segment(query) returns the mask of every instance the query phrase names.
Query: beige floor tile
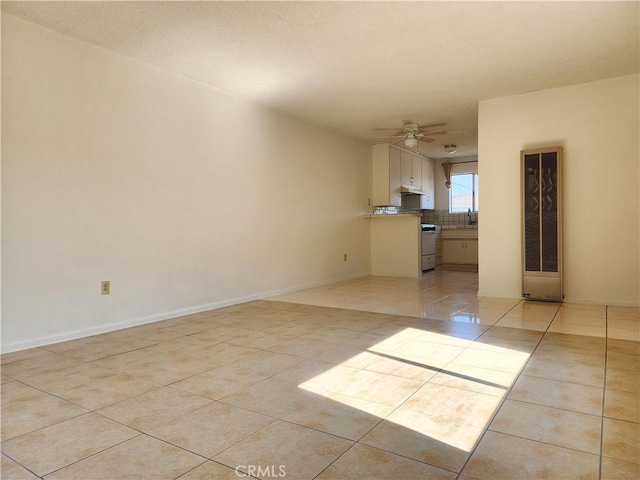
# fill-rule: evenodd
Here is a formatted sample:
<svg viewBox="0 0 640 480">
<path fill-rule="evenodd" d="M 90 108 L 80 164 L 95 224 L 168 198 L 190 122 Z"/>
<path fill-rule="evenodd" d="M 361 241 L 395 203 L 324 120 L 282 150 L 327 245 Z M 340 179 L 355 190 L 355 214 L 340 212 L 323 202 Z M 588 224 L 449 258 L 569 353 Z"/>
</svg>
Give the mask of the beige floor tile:
<svg viewBox="0 0 640 480">
<path fill-rule="evenodd" d="M 0 357 L 0 363 L 3 367 L 12 363 L 35 358 L 41 356 L 50 356 L 51 352 L 42 348 L 32 348 L 19 351 L 7 353 L 3 353 Z"/>
<path fill-rule="evenodd" d="M 609 352 L 607 356 L 607 365 L 606 388 L 610 389 L 621 390 L 636 393 L 640 393 L 640 356 Z"/>
<path fill-rule="evenodd" d="M 473 342 L 468 339 L 466 335 L 456 336 L 455 333 L 446 334 L 435 331 L 424 331 L 416 340 L 424 342 L 454 346 L 459 347 L 469 347 Z"/>
<path fill-rule="evenodd" d="M 539 338 L 525 338 L 527 337 L 519 338 L 506 335 L 500 336 L 492 334 L 491 328 L 470 345 L 473 349 L 503 352 L 507 351 L 518 352 L 529 354 L 533 352 L 539 342 Z M 516 329 L 507 329 L 510 330 L 518 330 L 524 333 L 529 331 Z M 496 329 L 505 330 L 505 327 L 495 327 Z"/>
<path fill-rule="evenodd" d="M 502 347 L 496 347 L 492 350 L 482 349 L 477 349 L 472 347 L 464 351 L 455 359 L 455 363 L 459 363 L 516 374 L 522 370 L 530 357 L 529 353 Z"/>
<path fill-rule="evenodd" d="M 640 476 L 640 464 L 636 463 L 626 462 L 620 460 L 616 460 L 611 458 L 604 457 L 602 458 L 601 473 L 601 480 L 637 480 Z"/>
<path fill-rule="evenodd" d="M 97 411 L 97 413 L 142 431 L 165 424 L 172 420 L 213 402 L 203 397 L 184 392 L 168 387 L 164 387 L 106 407 Z"/>
<path fill-rule="evenodd" d="M 153 345 L 142 350 L 145 356 L 157 355 L 162 356 L 178 356 L 187 359 L 200 359 L 199 354 L 201 350 L 205 350 L 210 348 L 214 348 L 220 343 L 209 339 L 205 339 L 194 336 L 181 336 L 181 337 L 168 341 Z"/>
<path fill-rule="evenodd" d="M 445 421 L 451 421 L 481 428 L 485 428 L 490 422 L 502 399 L 496 396 L 431 383 L 427 383 L 421 388 L 407 401 L 402 405 L 402 409 L 420 413 L 425 413 Z"/>
<path fill-rule="evenodd" d="M 213 461 L 207 461 L 179 477 L 177 480 L 201 480 L 205 479 L 212 480 L 237 480 L 242 477 L 238 475 L 235 469 L 229 467 Z"/>
<path fill-rule="evenodd" d="M 582 413 L 599 416 L 602 412 L 603 396 L 603 389 L 601 388 L 553 380 L 522 375 L 518 379 L 508 397 L 510 399 Z"/>
<path fill-rule="evenodd" d="M 555 332 L 575 335 L 599 337 L 603 338 L 607 336 L 607 330 L 605 326 L 595 326 L 583 325 L 562 321 L 554 320 L 551 324 L 548 329 L 549 332 Z"/>
<path fill-rule="evenodd" d="M 10 480 L 35 480 L 39 478 L 34 473 L 29 471 L 19 464 L 3 454 L 1 455 L 0 472 L 3 478 Z"/>
<path fill-rule="evenodd" d="M 230 363 L 190 377 L 172 384 L 171 387 L 215 400 L 225 397 L 263 380 L 268 376 L 260 374 L 241 367 L 237 367 Z"/>
<path fill-rule="evenodd" d="M 640 328 L 640 318 L 635 318 L 619 316 L 612 316 L 608 321 L 608 326 L 612 328 L 622 329 L 639 330 Z"/>
<path fill-rule="evenodd" d="M 238 336 L 228 341 L 228 343 L 257 349 L 264 349 L 290 339 L 295 338 L 294 336 L 267 332 L 263 331 L 253 331 L 250 333 L 246 333 L 240 336 Z"/>
<path fill-rule="evenodd" d="M 463 474 L 479 480 L 493 480 L 497 479 L 506 480 L 541 479 L 553 480 L 560 479 L 574 479 L 595 480 L 599 479 L 599 456 L 550 445 L 509 435 L 488 431 L 484 436 L 464 469 Z"/>
<path fill-rule="evenodd" d="M 634 341 L 640 341 L 640 330 L 636 329 L 628 329 L 609 327 L 607 330 L 608 337 L 615 339 Z"/>
<path fill-rule="evenodd" d="M 47 345 L 40 347 L 41 349 L 56 353 L 63 353 L 63 352 L 80 348 L 85 348 L 98 347 L 102 344 L 109 341 L 99 336 L 91 336 Z"/>
<path fill-rule="evenodd" d="M 159 385 L 127 374 L 122 373 L 112 372 L 112 375 L 92 382 L 56 392 L 56 396 L 81 406 L 90 410 L 96 410 L 159 388 Z"/>
<path fill-rule="evenodd" d="M 465 338 L 469 340 L 475 340 L 490 328 L 490 325 L 474 324 L 461 323 L 461 322 L 448 321 L 446 322 L 442 322 L 438 325 L 430 329 L 435 332 L 443 333 L 449 335 L 455 336 L 459 338 Z"/>
<path fill-rule="evenodd" d="M 14 380 L 4 375 L 0 374 L 0 384 L 8 383 L 9 382 L 14 381 Z"/>
<path fill-rule="evenodd" d="M 122 354 L 94 362 L 92 364 L 135 376 L 148 381 L 162 385 L 166 385 L 211 369 L 214 366 L 201 359 L 197 352 L 188 355 L 180 354 L 173 354 L 151 347 Z"/>
<path fill-rule="evenodd" d="M 500 397 L 504 397 L 511 386 L 515 381 L 517 376 L 516 374 L 472 366 L 466 364 L 458 363 L 454 361 L 446 366 L 446 368 L 441 371 L 428 381 L 432 383 Z"/>
<path fill-rule="evenodd" d="M 607 418 L 604 418 L 603 425 L 602 452 L 602 456 L 633 463 L 640 463 L 640 424 Z"/>
<path fill-rule="evenodd" d="M 450 318 L 450 321 L 470 324 L 493 325 L 503 316 L 503 313 L 499 311 L 486 310 L 481 313 L 469 313 L 463 310 L 455 312 Z"/>
<path fill-rule="evenodd" d="M 456 474 L 423 463 L 361 444 L 356 444 L 328 468 L 318 476 L 316 480 L 358 480 L 367 479 L 371 480 L 408 479 L 447 479 L 452 480 L 456 479 Z"/>
<path fill-rule="evenodd" d="M 304 402 L 297 402 L 292 409 L 283 415 L 281 419 L 304 426 L 352 440 L 358 440 L 389 414 L 393 411 L 393 408 L 382 404 L 343 395 L 331 393 L 313 395 Z"/>
<path fill-rule="evenodd" d="M 606 356 L 603 351 L 599 352 L 592 351 L 585 349 L 574 348 L 569 346 L 551 344 L 543 341 L 536 349 L 531 357 L 536 358 L 541 358 L 550 359 L 560 364 L 572 364 L 599 367 L 604 368 Z M 577 337 L 581 339 L 586 337 Z M 587 337 L 591 339 L 596 337 Z"/>
<path fill-rule="evenodd" d="M 599 454 L 600 450 L 601 422 L 601 417 L 511 400 L 506 400 L 488 429 L 498 432 L 513 435 L 554 445 L 578 450 L 589 453 Z"/>
<path fill-rule="evenodd" d="M 60 391 L 79 386 L 106 378 L 116 374 L 113 370 L 99 367 L 84 363 L 79 364 L 60 370 L 54 375 L 47 373 L 31 376 L 22 381 L 35 388 L 52 393 L 56 393 Z"/>
<path fill-rule="evenodd" d="M 18 436 L 80 415 L 88 411 L 78 406 L 17 382 L 11 382 L 2 385 L 2 398 L 1 407 L 2 417 L 0 438 L 5 441 Z"/>
<path fill-rule="evenodd" d="M 26 359 L 5 364 L 2 365 L 2 374 L 14 379 L 23 380 L 38 375 L 54 375 L 67 368 L 74 366 L 81 365 L 81 363 L 73 359 L 51 352 L 47 352 Z"/>
<path fill-rule="evenodd" d="M 202 361 L 214 366 L 218 366 L 226 364 L 257 353 L 261 350 L 243 346 L 228 344 L 230 343 L 220 343 L 207 347 L 198 349 L 197 354 L 198 360 Z"/>
<path fill-rule="evenodd" d="M 167 332 L 176 333 L 182 335 L 192 335 L 216 328 L 220 326 L 219 324 L 205 320 L 193 320 L 182 323 L 161 328 L 157 331 L 163 332 Z"/>
<path fill-rule="evenodd" d="M 310 399 L 312 399 L 315 394 L 297 386 L 296 384 L 272 379 L 268 379 L 257 383 L 238 392 L 222 398 L 220 401 L 232 405 L 254 412 L 269 416 L 275 418 L 281 418 L 288 413 L 294 410 L 298 405 L 302 405 Z"/>
<path fill-rule="evenodd" d="M 277 344 L 267 349 L 268 351 L 310 359 L 318 359 L 323 360 L 323 358 L 329 352 L 335 350 L 335 344 L 317 340 L 300 338 L 295 338 Z"/>
<path fill-rule="evenodd" d="M 177 446 L 210 458 L 251 434 L 252 434 L 273 422 L 272 418 L 225 404 L 215 402 L 198 409 L 160 425 L 149 428 L 148 433 L 155 437 Z"/>
<path fill-rule="evenodd" d="M 73 464 L 44 477 L 48 480 L 64 480 L 77 479 L 108 480 L 134 478 L 139 479 L 146 479 L 175 478 L 203 463 L 206 459 L 199 456 L 145 435 L 139 436 Z"/>
<path fill-rule="evenodd" d="M 482 433 L 483 429 L 400 408 L 394 412 L 364 437 L 360 442 L 386 451 L 391 452 L 452 471 L 458 472 L 463 466 Z"/>
<path fill-rule="evenodd" d="M 245 439 L 213 459 L 233 468 L 239 465 L 250 466 L 274 467 L 277 473 L 281 466 L 287 478 L 302 479 L 313 479 L 329 465 L 352 446 L 353 442 L 308 428 L 281 421 L 277 421 Z"/>
<path fill-rule="evenodd" d="M 303 383 L 312 379 L 336 366 L 333 364 L 312 359 L 304 359 L 294 366 L 283 371 L 272 377 L 275 380 L 279 380 L 292 383 L 299 384 Z"/>
<path fill-rule="evenodd" d="M 607 314 L 610 319 L 633 319 L 640 320 L 640 308 L 636 307 L 629 307 L 609 306 L 607 309 Z"/>
<path fill-rule="evenodd" d="M 95 414 L 89 413 L 27 434 L 2 443 L 2 450 L 23 465 L 40 476 L 45 475 L 138 435 L 139 432 Z"/>
<path fill-rule="evenodd" d="M 396 358 L 382 354 L 374 354 L 374 360 L 365 367 L 366 370 L 392 375 L 425 382 L 434 376 L 439 369 L 426 367 L 419 363 L 400 358 Z"/>
<path fill-rule="evenodd" d="M 8 457 L 2 453 L 1 457 L 0 470 L 2 477 L 8 480 L 35 480 L 40 479 L 34 473 L 29 471 L 19 464 Z"/>
<path fill-rule="evenodd" d="M 464 351 L 464 347 L 460 347 L 442 344 L 439 344 L 416 340 L 412 340 L 394 350 L 392 354 L 399 358 L 413 361 L 427 368 L 437 369 L 443 367 L 454 359 Z"/>
<path fill-rule="evenodd" d="M 631 355 L 640 355 L 640 342 L 621 339 L 613 339 L 609 338 L 607 341 L 607 353 L 621 353 Z"/>
<path fill-rule="evenodd" d="M 295 337 L 300 336 L 313 331 L 318 327 L 311 325 L 306 324 L 295 321 L 290 321 L 277 326 L 267 327 L 263 332 L 279 335 L 283 335 L 291 337 Z"/>
<path fill-rule="evenodd" d="M 91 345 L 83 345 L 79 346 L 59 352 L 60 355 L 84 362 L 89 362 L 136 350 L 138 347 L 129 343 L 119 340 L 111 340 L 107 341 L 101 341 L 98 343 Z"/>
<path fill-rule="evenodd" d="M 324 341 L 324 342 L 341 344 L 346 342 L 351 345 L 366 349 L 379 343 L 385 339 L 385 336 L 362 332 L 336 326 L 331 326 L 318 329 L 303 335 L 299 338 Z"/>
<path fill-rule="evenodd" d="M 640 394 L 636 393 L 607 389 L 605 390 L 604 411 L 604 416 L 607 417 L 631 422 L 640 423 Z"/>
<path fill-rule="evenodd" d="M 562 350 L 570 353 L 593 354 L 605 354 L 606 342 L 604 338 L 555 332 L 547 332 L 540 343 L 539 350 L 543 350 L 547 347 L 557 348 L 562 346 Z"/>
<path fill-rule="evenodd" d="M 552 320 L 545 317 L 530 317 L 523 318 L 519 316 L 511 316 L 507 315 L 494 324 L 496 326 L 503 327 L 518 328 L 528 330 L 539 331 L 543 332 L 547 330 Z"/>
<path fill-rule="evenodd" d="M 270 377 L 293 367 L 304 361 L 301 357 L 279 354 L 274 352 L 260 351 L 259 352 L 249 355 L 224 365 L 225 367 L 237 369 L 237 375 L 256 375 L 264 377 Z"/>
<path fill-rule="evenodd" d="M 593 386 L 601 388 L 604 386 L 604 365 L 590 365 L 578 363 L 563 362 L 557 359 L 540 357 L 534 354 L 527 364 L 522 373 L 524 375 L 561 381 L 570 382 Z"/>
<path fill-rule="evenodd" d="M 322 393 L 329 392 L 378 403 L 393 407 L 398 406 L 423 385 L 423 381 L 386 374 L 378 372 L 337 366 L 300 385 L 300 387 L 312 392 Z"/>
</svg>

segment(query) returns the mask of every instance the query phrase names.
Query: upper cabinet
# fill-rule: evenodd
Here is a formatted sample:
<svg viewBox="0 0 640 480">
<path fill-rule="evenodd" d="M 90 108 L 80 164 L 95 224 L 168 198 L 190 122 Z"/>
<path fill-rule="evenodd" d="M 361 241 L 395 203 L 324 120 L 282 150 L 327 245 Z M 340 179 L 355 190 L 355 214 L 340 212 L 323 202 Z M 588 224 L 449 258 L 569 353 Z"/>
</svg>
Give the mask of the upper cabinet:
<svg viewBox="0 0 640 480">
<path fill-rule="evenodd" d="M 428 158 L 422 158 L 421 161 L 422 165 L 421 174 L 422 189 L 423 193 L 420 199 L 420 208 L 423 209 L 433 210 L 435 207 L 435 162 Z"/>
<path fill-rule="evenodd" d="M 373 183 L 372 200 L 373 206 L 401 206 L 401 151 L 388 144 L 373 145 Z"/>
<path fill-rule="evenodd" d="M 401 151 L 401 181 L 403 186 L 421 190 L 422 184 L 422 157 L 407 151 Z"/>
<path fill-rule="evenodd" d="M 373 145 L 373 186 L 372 199 L 373 206 L 401 206 L 402 192 L 420 194 L 420 197 L 413 195 L 409 196 L 416 199 L 414 208 L 418 208 L 418 197 L 421 209 L 434 209 L 434 162 L 430 159 L 393 145 L 387 144 Z"/>
</svg>

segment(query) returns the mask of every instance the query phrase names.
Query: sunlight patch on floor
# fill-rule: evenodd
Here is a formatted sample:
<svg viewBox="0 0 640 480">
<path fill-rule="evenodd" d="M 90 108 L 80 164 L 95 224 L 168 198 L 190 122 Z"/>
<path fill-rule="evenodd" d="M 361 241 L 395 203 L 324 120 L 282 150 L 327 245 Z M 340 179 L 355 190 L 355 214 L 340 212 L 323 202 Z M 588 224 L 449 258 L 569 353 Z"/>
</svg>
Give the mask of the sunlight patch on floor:
<svg viewBox="0 0 640 480">
<path fill-rule="evenodd" d="M 470 452 L 491 420 L 530 355 L 512 348 L 491 344 L 487 339 L 480 345 L 451 335 L 410 327 L 406 327 L 381 341 L 297 386 L 302 389 L 359 410 L 466 452 Z"/>
</svg>

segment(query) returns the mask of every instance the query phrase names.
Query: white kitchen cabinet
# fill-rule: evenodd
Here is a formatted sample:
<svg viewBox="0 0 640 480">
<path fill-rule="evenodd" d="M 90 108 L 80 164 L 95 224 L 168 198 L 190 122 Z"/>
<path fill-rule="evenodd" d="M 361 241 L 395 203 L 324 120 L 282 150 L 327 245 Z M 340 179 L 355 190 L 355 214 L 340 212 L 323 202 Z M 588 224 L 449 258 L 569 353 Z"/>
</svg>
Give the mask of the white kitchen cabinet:
<svg viewBox="0 0 640 480">
<path fill-rule="evenodd" d="M 473 238 L 465 239 L 443 238 L 443 263 L 446 264 L 469 265 L 478 265 L 478 240 Z"/>
<path fill-rule="evenodd" d="M 412 186 L 420 191 L 422 187 L 422 163 L 423 157 L 416 154 L 413 154 L 407 151 L 401 151 L 401 183 L 408 186 Z"/>
<path fill-rule="evenodd" d="M 447 265 L 478 266 L 478 233 L 477 229 L 469 229 L 465 228 L 459 229 L 450 229 L 442 230 L 442 263 Z"/>
<path fill-rule="evenodd" d="M 373 145 L 373 164 L 372 175 L 373 179 L 372 200 L 373 206 L 401 206 L 401 151 L 388 144 Z"/>
<path fill-rule="evenodd" d="M 422 188 L 423 194 L 420 198 L 420 209 L 434 210 L 435 206 L 435 166 L 433 160 L 426 158 L 421 158 L 422 166 Z"/>
</svg>

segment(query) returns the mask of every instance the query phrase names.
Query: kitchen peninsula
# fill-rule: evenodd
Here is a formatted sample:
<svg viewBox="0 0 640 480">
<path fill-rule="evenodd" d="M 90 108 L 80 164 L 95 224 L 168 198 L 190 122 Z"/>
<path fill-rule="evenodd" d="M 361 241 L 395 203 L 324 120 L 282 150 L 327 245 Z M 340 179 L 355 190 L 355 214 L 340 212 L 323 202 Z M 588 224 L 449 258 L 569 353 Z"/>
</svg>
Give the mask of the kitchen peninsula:
<svg viewBox="0 0 640 480">
<path fill-rule="evenodd" d="M 382 276 L 418 277 L 422 274 L 420 262 L 420 232 L 421 215 L 417 213 L 398 213 L 396 214 L 373 214 L 365 217 L 370 219 L 371 245 L 371 274 Z"/>
</svg>

